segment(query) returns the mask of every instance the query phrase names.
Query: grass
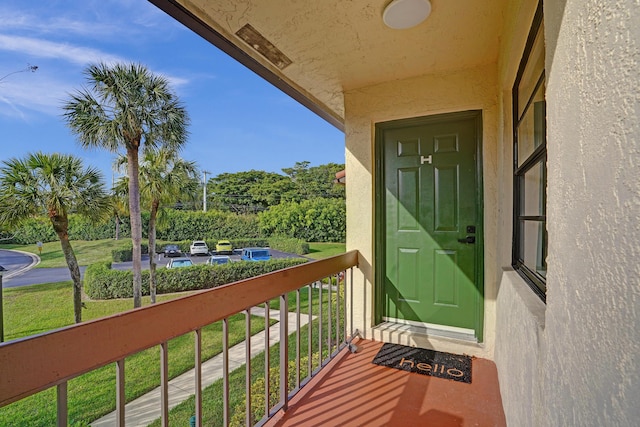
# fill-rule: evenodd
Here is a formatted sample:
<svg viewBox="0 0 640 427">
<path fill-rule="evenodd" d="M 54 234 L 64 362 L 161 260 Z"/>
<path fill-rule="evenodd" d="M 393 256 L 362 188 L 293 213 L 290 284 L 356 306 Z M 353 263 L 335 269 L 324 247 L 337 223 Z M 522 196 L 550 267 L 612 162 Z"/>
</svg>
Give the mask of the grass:
<svg viewBox="0 0 640 427">
<path fill-rule="evenodd" d="M 344 253 L 345 253 L 346 249 L 345 243 L 325 243 L 315 242 L 313 243 L 309 243 L 309 253 L 307 256 L 314 259 L 321 259 Z"/>
<path fill-rule="evenodd" d="M 13 339 L 73 324 L 72 293 L 72 282 L 37 285 L 5 290 L 5 327 L 7 339 Z M 70 425 L 83 426 L 115 409 L 115 369 L 112 364 L 75 378 L 68 383 Z M 55 389 L 49 389 L 0 409 L 0 425 L 23 426 L 44 426 L 55 425 Z M 158 347 L 141 352 L 126 359 L 126 401 L 134 399 L 158 386 L 160 377 Z M 169 341 L 169 374 L 172 378 L 192 368 L 194 361 L 193 334 L 187 334 Z M 87 301 L 82 317 L 87 320 L 128 310 L 132 307 L 131 299 L 103 301 Z M 202 357 L 205 361 L 222 351 L 222 324 L 218 322 L 203 328 L 202 333 L 203 353 Z M 229 318 L 229 340 L 231 346 L 245 339 L 245 319 L 242 313 Z M 264 322 L 262 318 L 252 316 L 252 335 L 264 329 Z M 172 294 L 159 297 L 160 301 L 176 298 L 184 294 Z M 143 304 L 149 304 L 148 298 L 143 298 Z"/>
<path fill-rule="evenodd" d="M 218 380 L 203 391 L 203 425 L 218 427 L 223 425 L 223 399 L 222 380 Z M 243 415 L 246 400 L 245 389 L 246 370 L 244 366 L 230 373 L 229 378 L 230 389 L 229 404 L 232 421 L 231 425 L 244 425 L 244 418 L 238 415 Z M 169 425 L 188 425 L 190 417 L 195 414 L 195 400 L 193 396 L 171 410 L 169 414 Z M 251 359 L 251 380 L 254 384 L 264 378 L 264 354 L 259 354 Z M 313 347 L 312 370 L 319 368 L 317 348 L 319 336 L 319 320 L 315 319 L 312 323 L 312 339 Z M 308 357 L 308 340 L 309 328 L 307 324 L 300 329 L 301 350 L 301 358 Z M 326 305 L 328 300 L 328 294 L 323 292 L 323 303 L 325 310 L 323 321 L 323 358 L 328 357 L 328 349 L 326 345 L 327 331 Z M 257 413 L 252 422 L 257 422 L 264 413 L 264 398 L 259 395 L 252 397 L 252 402 L 258 401 L 260 406 L 254 405 L 254 413 Z M 279 363 L 279 344 L 274 344 L 270 349 L 270 367 L 278 369 Z M 289 340 L 288 355 L 289 362 L 296 359 L 296 334 L 292 333 Z M 312 305 L 313 314 L 317 316 L 319 304 L 318 290 L 313 288 Z M 290 293 L 289 298 L 289 309 L 295 308 L 295 293 Z M 160 419 L 154 421 L 150 426 L 155 427 L 160 426 Z M 306 378 L 306 368 L 302 367 L 302 378 Z M 341 309 L 341 322 L 344 322 L 344 315 Z M 303 316 L 307 313 L 306 309 L 302 309 Z M 277 389 L 272 389 L 272 393 L 277 393 Z M 332 339 L 335 335 L 335 330 L 332 334 Z M 302 291 L 302 295 L 309 294 Z"/>
<path fill-rule="evenodd" d="M 117 240 L 109 239 L 104 240 L 88 241 L 76 240 L 71 242 L 72 247 L 78 261 L 79 265 L 85 266 L 96 262 L 107 261 L 112 261 L 112 256 L 111 251 L 131 244 L 131 239 L 125 239 Z M 67 267 L 63 252 L 59 241 L 43 243 L 42 253 L 40 255 L 36 244 L 28 245 L 5 244 L 0 245 L 0 249 L 14 249 L 32 253 L 40 256 L 41 261 L 36 268 L 50 268 Z"/>
<path fill-rule="evenodd" d="M 77 258 L 79 265 L 84 266 L 97 262 L 108 261 L 112 260 L 111 251 L 130 244 L 130 239 L 124 238 L 120 240 L 107 239 L 103 240 L 87 241 L 76 240 L 71 242 L 73 248 Z M 42 252 L 40 255 L 36 245 L 1 244 L 0 249 L 14 249 L 32 253 L 40 256 L 41 261 L 36 268 L 52 268 L 67 267 L 59 241 L 49 242 L 43 244 Z M 307 256 L 314 259 L 321 259 L 340 254 L 345 252 L 345 243 L 315 243 L 309 243 L 310 252 Z"/>
<path fill-rule="evenodd" d="M 7 341 L 52 330 L 73 324 L 73 290 L 71 281 L 51 283 L 4 289 L 4 315 L 5 337 Z M 128 310 L 134 307 L 131 299 L 118 299 L 116 300 L 91 300 L 85 301 L 82 316 L 85 321 L 103 317 Z M 158 295 L 158 302 L 173 299 L 189 293 Z M 150 299 L 147 295 L 142 301 L 143 305 L 150 305 Z"/>
<path fill-rule="evenodd" d="M 5 321 L 5 339 L 11 340 L 56 329 L 73 324 L 72 282 L 61 282 L 6 289 L 4 293 Z M 115 367 L 106 366 L 69 381 L 68 385 L 70 426 L 84 426 L 115 409 Z M 55 424 L 55 389 L 51 388 L 0 409 L 0 425 L 25 426 L 46 426 Z M 126 359 L 126 401 L 134 399 L 156 387 L 159 383 L 159 348 L 152 348 Z M 188 334 L 169 341 L 169 373 L 172 378 L 192 368 L 194 359 L 192 334 Z M 72 241 L 80 265 L 111 259 L 111 250 L 128 243 L 128 238 L 118 241 L 111 240 L 91 241 Z M 99 318 L 131 309 L 132 305 L 131 299 L 98 301 L 85 301 L 83 320 Z M 205 360 L 221 352 L 221 323 L 216 323 L 203 329 L 202 335 Z M 39 268 L 67 267 L 58 241 L 44 244 Z M 328 257 L 344 252 L 345 244 L 312 243 L 310 256 L 317 259 Z M 230 318 L 230 346 L 244 340 L 244 315 L 240 314 Z M 240 369 L 231 375 L 232 389 L 242 391 L 236 393 L 231 408 L 241 405 L 244 398 L 244 370 Z M 193 411 L 185 408 L 193 407 L 193 398 L 178 407 L 172 414 L 172 425 L 186 424 Z M 221 408 L 221 382 L 206 389 L 205 397 L 219 403 L 218 407 L 209 401 L 211 407 Z M 257 356 L 252 364 L 255 379 L 264 376 L 264 356 Z M 16 249 L 38 254 L 36 245 L 0 245 L 1 249 Z M 264 319 L 252 317 L 252 335 L 264 329 Z M 309 305 L 308 292 L 301 292 L 301 311 L 306 314 Z M 296 302 L 295 293 L 290 293 L 288 299 L 289 311 L 295 310 Z M 158 300 L 163 301 L 178 297 L 184 294 L 159 295 Z M 317 289 L 313 289 L 313 312 L 317 314 Z M 271 350 L 273 364 L 277 362 L 278 346 Z M 280 303 L 277 299 L 270 303 L 271 309 L 278 309 Z M 143 297 L 143 305 L 149 305 L 149 297 Z M 302 333 L 305 338 L 308 328 L 303 327 Z M 317 338 L 317 320 L 313 332 Z M 222 418 L 219 414 L 213 416 L 216 420 Z M 185 422 L 176 423 L 179 418 Z"/>
</svg>

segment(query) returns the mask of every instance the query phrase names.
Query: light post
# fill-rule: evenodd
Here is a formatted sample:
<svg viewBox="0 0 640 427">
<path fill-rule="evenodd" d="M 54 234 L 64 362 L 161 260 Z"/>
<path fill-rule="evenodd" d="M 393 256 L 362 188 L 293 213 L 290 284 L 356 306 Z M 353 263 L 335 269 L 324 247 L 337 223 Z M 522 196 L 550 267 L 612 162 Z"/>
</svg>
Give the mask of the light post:
<svg viewBox="0 0 640 427">
<path fill-rule="evenodd" d="M 7 74 L 0 78 L 0 81 L 4 80 L 7 77 L 14 74 L 29 71 L 34 72 L 40 67 L 33 65 L 29 65 L 24 69 L 18 70 Z"/>
<path fill-rule="evenodd" d="M 212 173 L 208 171 L 203 171 L 203 211 L 206 212 L 207 210 L 207 179 L 206 181 L 207 174 L 208 174 Z"/>
</svg>

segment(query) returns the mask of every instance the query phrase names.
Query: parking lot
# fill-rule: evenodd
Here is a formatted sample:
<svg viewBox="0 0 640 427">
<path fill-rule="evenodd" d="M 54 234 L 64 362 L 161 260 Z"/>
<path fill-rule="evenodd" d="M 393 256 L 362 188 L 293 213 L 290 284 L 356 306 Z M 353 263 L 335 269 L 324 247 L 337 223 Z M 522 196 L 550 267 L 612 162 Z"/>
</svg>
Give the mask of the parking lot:
<svg viewBox="0 0 640 427">
<path fill-rule="evenodd" d="M 181 256 L 190 258 L 194 264 L 201 264 L 206 263 L 210 255 L 214 255 L 218 254 L 214 251 L 210 251 L 209 255 L 196 255 L 182 254 Z M 287 253 L 279 251 L 272 249 L 270 249 L 272 259 L 283 258 L 297 258 L 304 257 L 296 254 Z M 242 249 L 234 249 L 233 254 L 228 256 L 230 257 L 232 262 L 237 262 L 241 260 L 241 255 Z M 170 258 L 166 257 L 162 254 L 158 254 L 156 261 L 159 266 L 164 266 L 168 263 Z"/>
</svg>

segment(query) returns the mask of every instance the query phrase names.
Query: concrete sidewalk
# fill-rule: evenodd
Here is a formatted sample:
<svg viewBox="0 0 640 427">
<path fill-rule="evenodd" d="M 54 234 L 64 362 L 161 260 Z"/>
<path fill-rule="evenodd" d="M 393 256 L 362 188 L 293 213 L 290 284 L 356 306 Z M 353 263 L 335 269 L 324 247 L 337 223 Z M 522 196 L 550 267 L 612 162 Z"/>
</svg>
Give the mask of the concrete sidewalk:
<svg viewBox="0 0 640 427">
<path fill-rule="evenodd" d="M 159 387 L 125 405 L 125 423 L 127 427 L 146 426 L 161 416 L 161 391 Z M 168 389 L 169 393 L 169 409 L 173 408 L 195 394 L 195 372 L 193 369 L 169 381 Z M 202 363 L 202 390 L 223 377 L 222 354 L 220 354 Z M 246 340 L 228 349 L 229 373 L 245 364 Z M 251 357 L 264 352 L 265 330 L 251 337 Z M 115 411 L 95 421 L 90 425 L 96 427 L 110 427 L 116 425 L 116 415 Z M 280 341 L 279 331 L 280 325 L 279 322 L 269 327 L 269 334 L 270 346 Z M 296 313 L 288 313 L 288 330 L 289 334 L 296 331 Z M 261 307 L 252 307 L 251 315 L 265 317 L 265 310 Z M 268 317 L 278 320 L 280 315 L 279 311 L 271 309 Z M 307 325 L 308 315 L 300 315 L 300 326 Z"/>
</svg>

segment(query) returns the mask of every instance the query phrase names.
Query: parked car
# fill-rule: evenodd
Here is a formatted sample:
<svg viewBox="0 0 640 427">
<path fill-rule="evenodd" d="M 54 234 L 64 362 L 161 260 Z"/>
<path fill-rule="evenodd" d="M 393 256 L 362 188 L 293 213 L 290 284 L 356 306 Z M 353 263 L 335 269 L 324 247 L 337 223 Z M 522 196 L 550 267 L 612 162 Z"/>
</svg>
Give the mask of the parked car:
<svg viewBox="0 0 640 427">
<path fill-rule="evenodd" d="M 178 257 L 182 255 L 182 254 L 178 245 L 172 244 L 168 244 L 170 245 L 165 245 L 163 249 L 163 253 L 164 257 Z"/>
<path fill-rule="evenodd" d="M 166 268 L 170 269 L 174 268 L 189 267 L 194 265 L 191 259 L 185 257 L 182 257 L 178 258 L 172 258 L 167 264 Z"/>
<path fill-rule="evenodd" d="M 192 242 L 190 246 L 190 255 L 209 255 L 209 250 L 207 245 L 205 241 L 199 240 L 197 240 Z"/>
<path fill-rule="evenodd" d="M 207 264 L 213 265 L 222 264 L 226 264 L 231 262 L 231 258 L 229 256 L 225 255 L 213 255 L 207 260 Z"/>
<path fill-rule="evenodd" d="M 245 248 L 242 252 L 241 259 L 247 261 L 267 261 L 271 259 L 271 254 L 269 248 Z"/>
<path fill-rule="evenodd" d="M 228 240 L 221 240 L 217 242 L 216 247 L 216 252 L 220 254 L 229 254 L 229 255 L 233 253 L 233 248 L 231 242 Z"/>
</svg>

